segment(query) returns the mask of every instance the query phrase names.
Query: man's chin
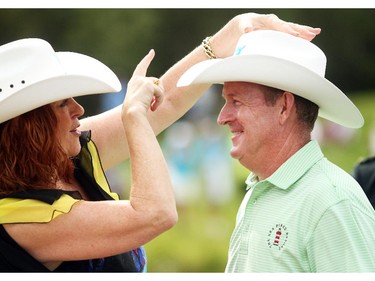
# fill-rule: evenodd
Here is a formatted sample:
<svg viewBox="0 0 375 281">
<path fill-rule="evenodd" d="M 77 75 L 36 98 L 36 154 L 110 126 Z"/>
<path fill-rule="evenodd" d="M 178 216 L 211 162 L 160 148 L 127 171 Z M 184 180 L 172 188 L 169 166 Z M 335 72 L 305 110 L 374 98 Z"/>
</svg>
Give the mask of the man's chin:
<svg viewBox="0 0 375 281">
<path fill-rule="evenodd" d="M 235 147 L 232 147 L 231 151 L 230 152 L 231 157 L 235 159 L 240 160 L 241 157 Z"/>
</svg>

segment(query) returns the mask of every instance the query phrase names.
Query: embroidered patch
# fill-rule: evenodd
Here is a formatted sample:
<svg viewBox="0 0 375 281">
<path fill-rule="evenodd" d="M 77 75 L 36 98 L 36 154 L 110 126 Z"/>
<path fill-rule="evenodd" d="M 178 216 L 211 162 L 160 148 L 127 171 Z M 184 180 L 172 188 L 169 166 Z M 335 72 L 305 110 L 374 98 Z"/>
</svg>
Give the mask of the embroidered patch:
<svg viewBox="0 0 375 281">
<path fill-rule="evenodd" d="M 268 237 L 267 241 L 269 249 L 270 248 L 275 248 L 279 250 L 283 249 L 288 239 L 288 235 L 289 235 L 287 227 L 283 224 L 276 224 L 268 233 Z"/>
</svg>

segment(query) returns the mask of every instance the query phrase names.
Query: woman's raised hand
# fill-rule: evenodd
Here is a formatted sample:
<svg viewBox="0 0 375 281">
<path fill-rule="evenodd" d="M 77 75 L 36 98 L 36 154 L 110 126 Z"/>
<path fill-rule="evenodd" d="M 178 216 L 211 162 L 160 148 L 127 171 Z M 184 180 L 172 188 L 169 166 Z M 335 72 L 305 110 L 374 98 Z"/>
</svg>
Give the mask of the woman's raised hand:
<svg viewBox="0 0 375 281">
<path fill-rule="evenodd" d="M 151 50 L 139 63 L 136 67 L 131 78 L 128 83 L 127 90 L 124 101 L 123 106 L 123 114 L 127 113 L 134 110 L 146 114 L 149 109 L 155 111 L 162 102 L 164 95 L 164 90 L 161 84 L 160 80 L 154 77 L 145 77 L 149 66 L 155 55 L 155 50 Z"/>
</svg>

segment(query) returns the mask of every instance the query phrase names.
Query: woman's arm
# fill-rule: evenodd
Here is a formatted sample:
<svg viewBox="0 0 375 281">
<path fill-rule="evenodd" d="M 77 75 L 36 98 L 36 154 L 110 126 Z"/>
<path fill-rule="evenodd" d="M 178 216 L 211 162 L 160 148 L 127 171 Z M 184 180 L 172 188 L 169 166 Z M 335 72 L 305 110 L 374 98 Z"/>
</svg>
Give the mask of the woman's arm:
<svg viewBox="0 0 375 281">
<path fill-rule="evenodd" d="M 165 91 L 165 95 L 164 102 L 156 112 L 150 112 L 148 116 L 151 125 L 155 133 L 158 134 L 186 113 L 205 92 L 210 85 L 194 85 L 187 87 L 177 88 L 176 84 L 181 75 L 189 68 L 193 65 L 208 58 L 201 46 L 197 46 L 193 51 L 183 58 L 168 70 L 161 78 Z M 210 43 L 214 52 L 218 58 L 223 58 L 232 55 L 235 47 L 240 36 L 245 33 L 261 29 L 273 29 L 289 33 L 310 40 L 320 33 L 320 29 L 283 21 L 274 15 L 263 15 L 252 13 L 247 13 L 236 16 L 232 19 L 210 39 Z M 129 157 L 127 142 L 122 126 L 121 117 L 121 106 L 96 116 L 82 120 L 81 130 L 92 129 L 92 137 L 98 148 L 102 161 L 103 166 L 105 170 L 121 162 Z"/>
</svg>

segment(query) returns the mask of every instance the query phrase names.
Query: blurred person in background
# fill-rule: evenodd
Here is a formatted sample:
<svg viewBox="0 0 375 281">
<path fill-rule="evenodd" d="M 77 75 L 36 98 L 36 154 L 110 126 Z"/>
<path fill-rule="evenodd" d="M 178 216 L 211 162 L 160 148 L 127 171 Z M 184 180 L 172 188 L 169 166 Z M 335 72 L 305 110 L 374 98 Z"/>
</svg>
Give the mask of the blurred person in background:
<svg viewBox="0 0 375 281">
<path fill-rule="evenodd" d="M 375 209 L 375 172 L 374 174 L 375 168 L 375 128 L 374 126 L 370 128 L 369 139 L 369 155 L 357 163 L 355 165 L 352 171 L 352 176 L 356 179 L 363 189 L 370 201 Z"/>
<path fill-rule="evenodd" d="M 3 69 L 0 76 L 0 271 L 6 272 L 25 271 L 29 272 L 58 271 L 76 272 L 115 271 L 120 272 L 127 271 L 144 272 L 148 267 L 143 245 L 173 226 L 177 220 L 175 201 L 168 169 L 155 136 L 182 116 L 207 89 L 206 84 L 177 89 L 176 82 L 185 71 L 194 64 L 207 59 L 208 50 L 199 46 L 173 66 L 159 79 L 146 76 L 147 68 L 154 56 L 153 50 L 137 66 L 127 88 L 127 95 L 122 105 L 98 115 L 81 119 L 85 110 L 72 98 L 78 96 L 121 91 L 121 85 L 115 74 L 99 61 L 81 54 L 70 52 L 56 52 L 49 43 L 40 39 L 33 38 L 14 41 L 0 47 L 0 64 Z M 205 40 L 204 47 L 210 42 L 219 57 L 231 56 L 238 39 L 242 34 L 260 29 L 274 29 L 311 40 L 320 31 L 310 27 L 286 22 L 273 15 L 261 15 L 250 13 L 236 16 L 209 39 Z M 120 200 L 119 196 L 110 189 L 104 172 L 130 157 L 132 184 L 128 200 Z"/>
<path fill-rule="evenodd" d="M 364 122 L 361 113 L 342 91 L 325 78 L 326 58 L 322 50 L 308 40 L 277 31 L 261 30 L 245 34 L 239 40 L 233 56 L 198 63 L 183 74 L 178 83 L 180 87 L 201 84 L 223 83 L 222 95 L 225 102 L 217 119 L 218 125 L 227 125 L 232 135 L 231 155 L 250 171 L 246 184 L 246 193 L 237 214 L 236 223 L 230 242 L 226 272 L 375 272 L 375 252 L 373 241 L 375 234 L 375 212 L 359 184 L 346 172 L 328 160 L 323 154 L 317 141 L 310 137 L 318 115 L 347 128 L 361 128 Z"/>
<path fill-rule="evenodd" d="M 353 177 L 356 179 L 363 189 L 373 207 L 375 208 L 375 158 L 373 155 L 372 157 L 368 157 L 356 164 L 352 172 Z"/>
</svg>

